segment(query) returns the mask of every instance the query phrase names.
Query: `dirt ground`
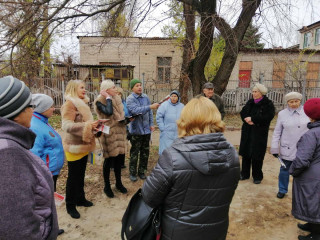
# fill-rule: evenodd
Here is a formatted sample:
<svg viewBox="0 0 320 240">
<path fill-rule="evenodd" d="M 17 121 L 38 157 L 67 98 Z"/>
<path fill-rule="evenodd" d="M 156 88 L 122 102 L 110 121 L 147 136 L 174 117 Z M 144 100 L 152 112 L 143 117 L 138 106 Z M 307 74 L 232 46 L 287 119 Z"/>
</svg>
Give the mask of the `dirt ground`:
<svg viewBox="0 0 320 240">
<path fill-rule="evenodd" d="M 293 218 L 291 214 L 291 194 L 292 178 L 290 183 L 288 195 L 283 199 L 276 198 L 277 189 L 277 178 L 279 171 L 279 163 L 271 154 L 266 154 L 263 167 L 264 173 L 264 179 L 260 185 L 253 184 L 252 179 L 240 181 L 232 202 L 229 213 L 230 221 L 227 240 L 295 240 L 299 234 L 306 234 L 296 227 L 298 221 Z M 129 179 L 128 168 L 123 169 L 122 176 L 124 185 L 128 190 L 128 194 L 122 194 L 115 189 L 113 173 L 111 180 L 115 195 L 113 199 L 108 198 L 103 192 L 102 166 L 98 161 L 96 165 L 88 164 L 85 181 L 85 190 L 87 198 L 94 202 L 94 206 L 89 208 L 77 207 L 82 217 L 79 219 L 72 219 L 66 212 L 64 203 L 57 207 L 60 227 L 66 232 L 57 238 L 63 240 L 83 240 L 87 239 L 116 240 L 120 239 L 121 221 L 124 212 L 131 197 L 143 183 L 142 179 L 132 183 Z M 159 132 L 153 134 L 152 152 L 149 161 L 148 174 L 157 162 L 158 138 Z M 58 192 L 65 195 L 65 186 L 67 171 L 67 165 L 66 163 L 58 180 Z M 239 144 L 240 135 L 240 131 L 227 131 L 225 134 L 228 140 L 235 145 Z M 128 159 L 126 159 L 126 164 L 128 167 Z"/>
</svg>

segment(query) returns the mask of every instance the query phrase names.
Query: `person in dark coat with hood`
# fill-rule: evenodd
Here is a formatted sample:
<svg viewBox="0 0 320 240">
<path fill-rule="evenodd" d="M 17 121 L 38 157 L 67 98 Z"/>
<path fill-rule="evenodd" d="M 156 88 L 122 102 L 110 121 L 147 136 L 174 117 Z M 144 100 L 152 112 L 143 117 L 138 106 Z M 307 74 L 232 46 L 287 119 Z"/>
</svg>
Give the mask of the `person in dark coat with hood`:
<svg viewBox="0 0 320 240">
<path fill-rule="evenodd" d="M 161 235 L 161 240 L 195 240 L 199 239 L 222 240 L 226 239 L 229 222 L 229 207 L 238 184 L 240 173 L 238 156 L 234 148 L 225 138 L 223 133 L 225 126 L 221 119 L 221 115 L 215 105 L 208 99 L 202 96 L 193 99 L 183 108 L 180 119 L 177 121 L 179 138 L 175 140 L 171 146 L 164 150 L 151 174 L 143 185 L 142 192 L 143 199 L 151 207 L 162 206 Z"/>
<path fill-rule="evenodd" d="M 297 144 L 297 150 L 296 157 L 293 161 L 289 171 L 294 178 L 293 183 L 292 210 L 292 214 L 295 218 L 308 222 L 305 224 L 298 224 L 298 226 L 301 230 L 312 232 L 306 236 L 299 235 L 298 240 L 320 240 L 320 163 L 320 98 L 311 98 L 304 105 L 305 114 L 309 117 L 311 122 L 307 126 L 309 130 L 301 137 Z"/>
<path fill-rule="evenodd" d="M 252 165 L 252 176 L 255 184 L 260 184 L 263 178 L 263 174 L 262 170 L 263 162 L 267 146 L 268 134 L 270 123 L 273 118 L 275 114 L 275 108 L 271 100 L 270 101 L 266 95 L 267 93 L 267 89 L 264 85 L 257 83 L 252 90 L 252 94 L 253 98 L 249 100 L 243 108 L 240 113 L 243 123 L 241 133 L 241 137 L 239 153 L 242 157 L 241 180 L 245 180 L 250 178 L 250 170 Z"/>
<path fill-rule="evenodd" d="M 54 198 L 54 185 L 51 173 L 42 160 L 30 151 L 35 141 L 36 135 L 30 129 L 33 107 L 31 104 L 32 95 L 28 87 L 21 81 L 11 76 L 0 78 L 0 183 L 0 239 L 13 239 L 46 240 L 57 239 L 58 231 L 58 224 L 57 215 Z"/>
</svg>

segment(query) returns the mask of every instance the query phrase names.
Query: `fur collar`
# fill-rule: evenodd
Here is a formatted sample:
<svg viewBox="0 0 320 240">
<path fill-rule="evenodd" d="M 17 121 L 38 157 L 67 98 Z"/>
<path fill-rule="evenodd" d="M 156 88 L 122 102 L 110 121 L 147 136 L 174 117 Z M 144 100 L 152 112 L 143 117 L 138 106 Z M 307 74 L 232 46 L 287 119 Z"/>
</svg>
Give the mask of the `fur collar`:
<svg viewBox="0 0 320 240">
<path fill-rule="evenodd" d="M 82 115 L 83 119 L 85 122 L 91 120 L 92 122 L 93 118 L 90 107 L 87 105 L 88 99 L 89 98 L 87 98 L 83 100 L 77 97 L 74 97 L 66 96 L 65 99 L 71 101 L 80 113 Z"/>
</svg>

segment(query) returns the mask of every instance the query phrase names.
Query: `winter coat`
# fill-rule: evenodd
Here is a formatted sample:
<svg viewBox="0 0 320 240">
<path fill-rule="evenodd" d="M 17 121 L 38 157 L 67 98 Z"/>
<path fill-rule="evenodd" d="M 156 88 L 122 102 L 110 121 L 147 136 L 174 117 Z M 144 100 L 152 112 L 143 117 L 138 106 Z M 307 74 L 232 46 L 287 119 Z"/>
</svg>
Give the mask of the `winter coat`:
<svg viewBox="0 0 320 240">
<path fill-rule="evenodd" d="M 221 119 L 223 119 L 225 115 L 224 104 L 224 103 L 221 97 L 218 95 L 214 93 L 212 97 L 210 98 L 209 99 L 215 104 L 219 111 L 221 115 Z M 203 92 L 202 94 L 199 95 L 206 97 Z"/>
<path fill-rule="evenodd" d="M 161 237 L 162 240 L 195 240 L 199 239 L 222 240 L 226 238 L 229 221 L 228 218 L 229 207 L 231 202 L 240 177 L 239 164 L 239 160 L 236 152 L 234 148 L 225 138 L 222 133 L 210 133 L 212 134 L 195 135 L 176 139 L 171 146 L 162 153 L 156 166 L 145 182 L 142 189 L 142 195 L 147 204 L 153 207 L 162 206 Z"/>
<path fill-rule="evenodd" d="M 32 130 L 36 135 L 35 143 L 31 151 L 42 159 L 49 169 L 53 175 L 59 175 L 60 171 L 63 166 L 65 157 L 62 142 L 60 135 L 56 132 L 48 122 L 48 118 L 36 112 L 34 112 L 32 117 L 30 130 Z"/>
<path fill-rule="evenodd" d="M 132 94 L 128 96 L 126 100 L 127 106 L 129 113 L 130 117 L 131 116 L 142 114 L 136 117 L 135 117 L 134 121 L 131 122 L 129 126 L 129 131 L 131 135 L 142 135 L 151 134 L 151 132 L 150 127 L 153 126 L 153 114 L 151 109 L 150 108 L 151 103 L 147 95 L 146 94 L 138 95 L 134 93 L 132 93 Z"/>
<path fill-rule="evenodd" d="M 94 108 L 97 114 L 99 119 L 110 119 L 104 124 L 110 127 L 109 134 L 102 133 L 100 138 L 103 149 L 104 158 L 115 157 L 121 154 L 125 154 L 126 134 L 125 116 L 124 114 L 123 105 L 121 99 L 118 95 L 114 96 L 110 99 L 108 99 L 108 104 L 105 96 L 99 95 L 94 104 Z"/>
<path fill-rule="evenodd" d="M 159 154 L 162 154 L 163 150 L 170 146 L 174 140 L 178 137 L 177 124 L 176 122 L 180 117 L 181 112 L 184 106 L 184 104 L 180 103 L 180 101 L 174 104 L 170 101 L 172 100 L 170 98 L 169 100 L 161 104 L 159 108 L 158 109 L 156 116 L 156 121 L 160 131 L 160 137 Z"/>
<path fill-rule="evenodd" d="M 289 172 L 294 177 L 293 184 L 292 209 L 292 214 L 295 218 L 312 223 L 320 223 L 320 200 L 319 202 L 320 191 L 320 121 L 309 123 L 308 126 L 309 130 L 304 134 L 298 142 L 296 157 L 293 161 Z"/>
<path fill-rule="evenodd" d="M 129 112 L 127 108 L 126 100 L 124 99 L 122 99 L 123 108 L 125 116 L 125 117 L 129 117 L 129 115 L 130 117 Z"/>
<path fill-rule="evenodd" d="M 52 176 L 49 170 L 40 158 L 29 151 L 34 143 L 36 136 L 32 131 L 12 121 L 0 117 L 0 197 L 0 239 L 26 239 L 30 240 L 53 239 L 57 239 L 58 229 L 58 225 L 56 209 L 54 199 L 54 189 Z"/>
<path fill-rule="evenodd" d="M 303 134 L 308 130 L 307 126 L 308 122 L 310 122 L 309 118 L 305 114 L 302 105 L 298 109 L 294 110 L 288 107 L 285 109 L 279 112 L 277 122 L 273 134 L 270 152 L 273 154 L 279 154 L 280 158 L 291 161 L 295 159 L 297 150 L 296 146 L 298 141 Z"/>
<path fill-rule="evenodd" d="M 239 151 L 239 155 L 244 156 L 250 157 L 254 159 L 263 159 L 266 151 L 267 146 L 268 134 L 270 123 L 273 118 L 275 114 L 275 109 L 273 103 L 265 95 L 262 100 L 258 103 L 254 103 L 254 99 L 250 99 L 242 109 L 240 113 L 243 123 L 241 133 L 241 138 Z M 255 125 L 250 125 L 243 120 L 247 117 L 251 117 L 252 121 Z"/>
<path fill-rule="evenodd" d="M 95 137 L 92 130 L 91 124 L 93 121 L 93 117 L 90 109 L 86 102 L 89 100 L 87 99 L 83 100 L 77 97 L 70 97 L 66 96 L 66 102 L 62 105 L 61 110 L 62 124 L 62 128 L 65 132 L 63 139 L 63 144 L 65 151 L 76 154 L 84 153 L 93 151 L 95 148 Z"/>
</svg>

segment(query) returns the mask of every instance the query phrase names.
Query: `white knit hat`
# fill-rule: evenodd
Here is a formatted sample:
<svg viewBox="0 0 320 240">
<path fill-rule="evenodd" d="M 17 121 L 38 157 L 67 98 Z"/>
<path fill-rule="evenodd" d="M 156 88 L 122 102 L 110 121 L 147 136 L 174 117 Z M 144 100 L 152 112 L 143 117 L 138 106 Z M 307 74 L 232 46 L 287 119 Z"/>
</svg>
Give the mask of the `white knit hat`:
<svg viewBox="0 0 320 240">
<path fill-rule="evenodd" d="M 33 94 L 32 97 L 32 103 L 34 106 L 34 111 L 41 114 L 53 106 L 54 101 L 53 100 L 50 96 L 43 94 Z"/>
<path fill-rule="evenodd" d="M 266 95 L 268 91 L 268 89 L 262 84 L 258 83 L 257 82 L 253 88 L 253 90 L 258 90 L 262 95 Z"/>
<path fill-rule="evenodd" d="M 110 80 L 105 80 L 103 81 L 102 81 L 101 85 L 101 89 L 99 90 L 107 90 L 113 87 L 114 86 L 115 86 L 114 82 Z"/>
<path fill-rule="evenodd" d="M 286 94 L 284 98 L 284 99 L 286 103 L 291 100 L 294 99 L 296 99 L 301 100 L 302 98 L 302 94 L 301 94 L 297 92 L 291 92 L 287 94 Z"/>
</svg>

